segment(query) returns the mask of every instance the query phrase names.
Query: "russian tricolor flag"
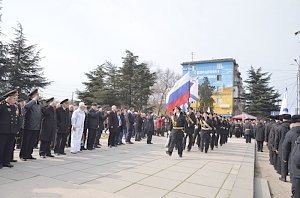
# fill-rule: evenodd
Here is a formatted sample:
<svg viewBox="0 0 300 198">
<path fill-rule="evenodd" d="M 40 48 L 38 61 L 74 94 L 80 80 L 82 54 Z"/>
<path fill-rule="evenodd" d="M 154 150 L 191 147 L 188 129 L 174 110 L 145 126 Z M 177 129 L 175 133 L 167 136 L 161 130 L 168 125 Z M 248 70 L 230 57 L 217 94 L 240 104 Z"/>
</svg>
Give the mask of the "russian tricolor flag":
<svg viewBox="0 0 300 198">
<path fill-rule="evenodd" d="M 190 93 L 191 79 L 189 73 L 186 73 L 182 78 L 178 80 L 170 91 L 167 95 L 166 100 L 166 104 L 167 111 L 172 112 L 174 108 L 188 102 L 190 97 Z"/>
</svg>

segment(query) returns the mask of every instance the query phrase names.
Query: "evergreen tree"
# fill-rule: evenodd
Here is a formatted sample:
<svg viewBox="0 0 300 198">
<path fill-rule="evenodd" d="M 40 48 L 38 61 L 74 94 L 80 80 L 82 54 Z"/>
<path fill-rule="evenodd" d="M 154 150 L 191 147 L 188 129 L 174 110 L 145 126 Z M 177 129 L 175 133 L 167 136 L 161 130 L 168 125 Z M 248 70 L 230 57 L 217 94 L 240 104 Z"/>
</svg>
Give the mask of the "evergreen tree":
<svg viewBox="0 0 300 198">
<path fill-rule="evenodd" d="M 78 97 L 80 100 L 84 101 L 88 104 L 90 104 L 94 102 L 96 102 L 100 104 L 105 104 L 106 99 L 106 95 L 104 87 L 105 87 L 104 79 L 105 79 L 106 74 L 103 69 L 103 65 L 98 65 L 96 69 L 85 74 L 88 79 L 88 82 L 83 82 L 83 83 L 85 86 L 86 87 L 84 91 L 77 91 Z"/>
<path fill-rule="evenodd" d="M 154 85 L 156 78 L 156 73 L 151 72 L 147 64 L 145 63 L 138 64 L 138 56 L 134 56 L 132 52 L 126 50 L 126 57 L 123 57 L 123 64 L 120 70 L 120 82 L 122 85 L 120 88 L 120 96 L 124 101 L 123 105 L 130 107 L 135 107 L 140 110 L 146 110 L 149 98 L 152 93 L 151 87 Z"/>
<path fill-rule="evenodd" d="M 134 91 L 133 86 L 134 88 L 134 75 L 136 70 L 137 64 L 138 56 L 134 56 L 133 53 L 128 50 L 126 50 L 126 57 L 123 57 L 123 64 L 121 68 L 120 69 L 120 80 L 122 83 L 122 87 L 120 90 L 120 94 L 122 98 L 124 101 L 125 106 L 132 107 L 133 105 L 133 101 L 132 96 Z"/>
<path fill-rule="evenodd" d="M 26 45 L 27 40 L 23 32 L 22 26 L 19 22 L 16 29 L 15 27 L 15 38 L 9 43 L 8 48 L 9 46 L 8 53 L 8 72 L 7 77 L 9 80 L 9 89 L 13 89 L 18 88 L 20 91 L 20 98 L 26 99 L 29 92 L 34 88 L 44 88 L 51 83 L 43 76 L 43 68 L 39 64 L 41 59 L 40 55 L 40 51 L 36 51 L 36 45 Z"/>
<path fill-rule="evenodd" d="M 207 77 L 204 77 L 203 80 L 202 84 L 200 84 L 198 89 L 199 97 L 199 102 L 200 110 L 204 112 L 206 112 L 209 107 L 212 112 L 213 110 L 213 105 L 214 101 L 212 97 L 213 93 L 213 92 L 215 89 L 215 87 L 210 85 L 210 83 Z"/>
<path fill-rule="evenodd" d="M 8 75 L 7 58 L 7 46 L 1 39 L 0 41 L 0 96 L 6 92 L 8 91 Z M 1 27 L 0 29 L 0 38 L 2 38 L 3 34 L 2 35 Z M 2 13 L 1 15 L 0 13 L 0 23 L 1 21 Z M 2 4 L 2 1 L 0 0 L 0 4 Z M 1 5 L 0 7 L 0 11 L 2 9 Z"/>
<path fill-rule="evenodd" d="M 248 75 L 248 79 L 244 81 L 246 84 L 246 91 L 244 95 L 242 96 L 245 102 L 245 105 L 244 110 L 248 113 L 252 115 L 262 117 L 266 117 L 270 116 L 272 110 L 273 111 L 278 111 L 280 107 L 276 104 L 280 101 L 279 98 L 280 94 L 276 91 L 275 92 L 274 88 L 269 85 L 271 77 L 271 76 L 272 75 L 267 72 L 262 72 L 262 68 L 261 67 L 256 70 L 251 66 L 247 73 Z"/>
</svg>

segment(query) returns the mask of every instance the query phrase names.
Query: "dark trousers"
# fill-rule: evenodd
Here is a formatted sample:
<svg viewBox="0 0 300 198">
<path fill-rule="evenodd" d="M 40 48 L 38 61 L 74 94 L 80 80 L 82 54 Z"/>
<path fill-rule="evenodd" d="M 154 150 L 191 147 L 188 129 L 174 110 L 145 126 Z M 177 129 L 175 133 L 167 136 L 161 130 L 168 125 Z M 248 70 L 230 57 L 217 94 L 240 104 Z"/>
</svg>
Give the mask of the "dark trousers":
<svg viewBox="0 0 300 198">
<path fill-rule="evenodd" d="M 84 129 L 82 139 L 81 147 L 83 147 L 84 148 L 86 143 L 87 137 L 87 129 Z"/>
<path fill-rule="evenodd" d="M 200 136 L 201 134 L 201 137 L 200 148 L 202 152 L 204 148 L 206 153 L 207 152 L 209 147 L 210 139 L 210 131 L 203 131 L 205 130 L 201 131 Z"/>
<path fill-rule="evenodd" d="M 71 127 L 68 133 L 70 134 L 68 134 L 67 147 L 71 147 L 71 129 L 72 131 Z"/>
<path fill-rule="evenodd" d="M 102 128 L 98 128 L 100 129 L 97 129 L 95 141 L 94 146 L 96 146 L 100 145 L 100 140 L 102 133 L 103 129 Z"/>
<path fill-rule="evenodd" d="M 140 141 L 141 139 L 141 132 L 140 131 L 136 131 L 135 137 L 135 141 Z"/>
<path fill-rule="evenodd" d="M 129 130 L 127 131 L 126 142 L 131 142 L 132 135 L 133 131 L 131 130 Z"/>
<path fill-rule="evenodd" d="M 251 135 L 249 134 L 245 134 L 246 142 L 247 143 L 251 143 Z"/>
<path fill-rule="evenodd" d="M 263 150 L 263 141 L 257 141 L 257 150 L 258 152 L 262 152 Z"/>
<path fill-rule="evenodd" d="M 89 128 L 88 129 L 88 133 L 87 144 L 87 148 L 88 150 L 92 150 L 94 146 L 96 135 L 97 129 Z"/>
<path fill-rule="evenodd" d="M 39 134 L 40 131 L 38 130 L 30 130 L 24 129 L 23 133 L 22 142 L 20 153 L 20 158 L 24 158 L 25 159 L 30 158 L 32 157 L 33 149 L 36 144 L 36 138 Z"/>
<path fill-rule="evenodd" d="M 200 140 L 201 142 L 200 131 L 197 129 L 196 129 L 193 136 L 193 146 L 195 143 L 199 146 L 197 147 L 200 147 Z"/>
<path fill-rule="evenodd" d="M 117 127 L 115 137 L 115 145 L 118 145 L 118 143 L 120 132 L 120 127 Z"/>
<path fill-rule="evenodd" d="M 186 133 L 184 137 L 183 144 L 183 149 L 185 149 L 186 145 L 186 141 L 188 137 L 189 141 L 187 149 L 190 150 L 191 150 L 193 143 L 193 134 L 190 134 Z"/>
<path fill-rule="evenodd" d="M 220 134 L 217 133 L 215 139 L 214 143 L 215 141 L 215 146 L 218 147 L 219 140 L 220 138 Z"/>
<path fill-rule="evenodd" d="M 214 132 L 211 137 L 210 146 L 212 151 L 214 149 L 216 136 Z"/>
<path fill-rule="evenodd" d="M 293 181 L 292 182 L 294 186 L 294 197 L 296 198 L 300 198 L 300 178 L 293 178 Z"/>
<path fill-rule="evenodd" d="M 9 164 L 12 159 L 13 152 L 14 150 L 15 134 L 0 134 L 0 165 L 7 164 Z"/>
<path fill-rule="evenodd" d="M 155 131 L 151 132 L 148 131 L 147 138 L 147 142 L 149 145 L 152 141 L 152 136 L 154 132 Z"/>
<path fill-rule="evenodd" d="M 281 177 L 284 178 L 288 175 L 288 163 L 283 161 L 282 159 L 281 162 Z"/>
<path fill-rule="evenodd" d="M 55 153 L 63 154 L 64 152 L 64 151 L 66 144 L 68 136 L 68 133 L 57 133 L 56 140 L 56 144 L 54 150 Z"/>
<path fill-rule="evenodd" d="M 51 155 L 50 144 L 51 146 L 51 141 L 40 140 L 42 141 L 40 141 L 40 145 L 39 154 L 40 156 Z"/>
<path fill-rule="evenodd" d="M 114 128 L 110 128 L 109 131 L 108 146 L 115 146 L 116 138 L 116 130 L 118 130 Z"/>
<path fill-rule="evenodd" d="M 123 138 L 123 127 L 119 127 L 119 131 L 117 139 L 117 144 L 120 145 L 124 142 L 122 142 Z"/>
<path fill-rule="evenodd" d="M 175 146 L 176 146 L 178 150 L 178 154 L 181 155 L 182 155 L 183 151 L 182 143 L 183 141 L 184 135 L 183 131 L 175 129 L 172 130 L 172 135 L 170 136 L 171 140 L 170 138 L 170 144 L 168 148 L 168 150 L 171 154 L 173 151 Z"/>
</svg>

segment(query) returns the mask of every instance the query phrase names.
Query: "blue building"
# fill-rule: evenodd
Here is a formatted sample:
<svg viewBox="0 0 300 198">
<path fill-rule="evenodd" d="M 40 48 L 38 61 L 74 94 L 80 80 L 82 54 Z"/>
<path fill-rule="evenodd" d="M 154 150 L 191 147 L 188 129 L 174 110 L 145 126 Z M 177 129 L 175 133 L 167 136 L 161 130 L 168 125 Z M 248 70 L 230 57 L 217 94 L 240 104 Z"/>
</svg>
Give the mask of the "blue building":
<svg viewBox="0 0 300 198">
<path fill-rule="evenodd" d="M 229 58 L 225 59 L 218 59 L 197 61 L 187 62 L 182 63 L 182 71 L 184 76 L 188 71 L 191 77 L 196 79 L 200 85 L 203 81 L 203 77 L 207 77 L 211 85 L 215 87 L 215 90 L 213 94 L 214 104 L 214 112 L 222 115 L 229 116 L 240 113 L 242 108 L 239 100 L 240 96 L 243 92 L 241 73 L 238 70 L 239 65 L 236 63 L 235 59 Z"/>
</svg>

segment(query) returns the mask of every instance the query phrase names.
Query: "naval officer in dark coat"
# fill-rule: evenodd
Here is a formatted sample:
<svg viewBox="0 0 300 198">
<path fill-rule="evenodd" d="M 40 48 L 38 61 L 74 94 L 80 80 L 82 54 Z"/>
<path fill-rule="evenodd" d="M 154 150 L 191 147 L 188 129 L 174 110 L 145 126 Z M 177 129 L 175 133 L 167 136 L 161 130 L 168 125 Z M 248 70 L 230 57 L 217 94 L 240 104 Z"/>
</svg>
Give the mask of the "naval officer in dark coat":
<svg viewBox="0 0 300 198">
<path fill-rule="evenodd" d="M 56 105 L 54 101 L 54 100 L 53 96 L 52 98 L 48 99 L 44 102 L 47 104 L 43 107 L 42 108 L 42 120 L 40 138 L 40 148 L 39 153 L 42 158 L 45 158 L 46 156 L 51 157 L 55 157 L 51 154 L 51 150 L 50 147 L 52 138 L 56 131 L 55 107 Z"/>
<path fill-rule="evenodd" d="M 42 112 L 41 111 L 41 105 L 39 101 L 39 96 L 38 89 L 34 89 L 29 95 L 29 101 L 25 104 L 24 109 L 23 133 L 21 150 L 20 153 L 20 158 L 25 161 L 28 159 L 37 159 L 32 156 L 34 146 L 36 145 L 39 135 L 41 127 Z"/>
<path fill-rule="evenodd" d="M 69 101 L 70 100 L 66 99 L 60 102 L 61 106 L 62 107 L 57 108 L 56 112 L 57 124 L 57 129 L 56 144 L 54 149 L 54 153 L 57 155 L 66 155 L 66 153 L 64 151 L 67 141 L 68 136 L 69 134 L 68 133 L 71 126 L 71 121 L 69 111 Z"/>
<path fill-rule="evenodd" d="M 16 133 L 19 131 L 20 127 L 20 121 L 19 117 L 20 115 L 20 110 L 16 104 L 17 103 L 18 95 L 17 90 L 13 90 L 4 95 L 2 98 L 3 102 L 0 98 L 0 169 L 3 167 L 14 167 L 12 166 L 14 165 L 10 164 L 12 154 L 14 149 L 14 144 Z"/>
</svg>

